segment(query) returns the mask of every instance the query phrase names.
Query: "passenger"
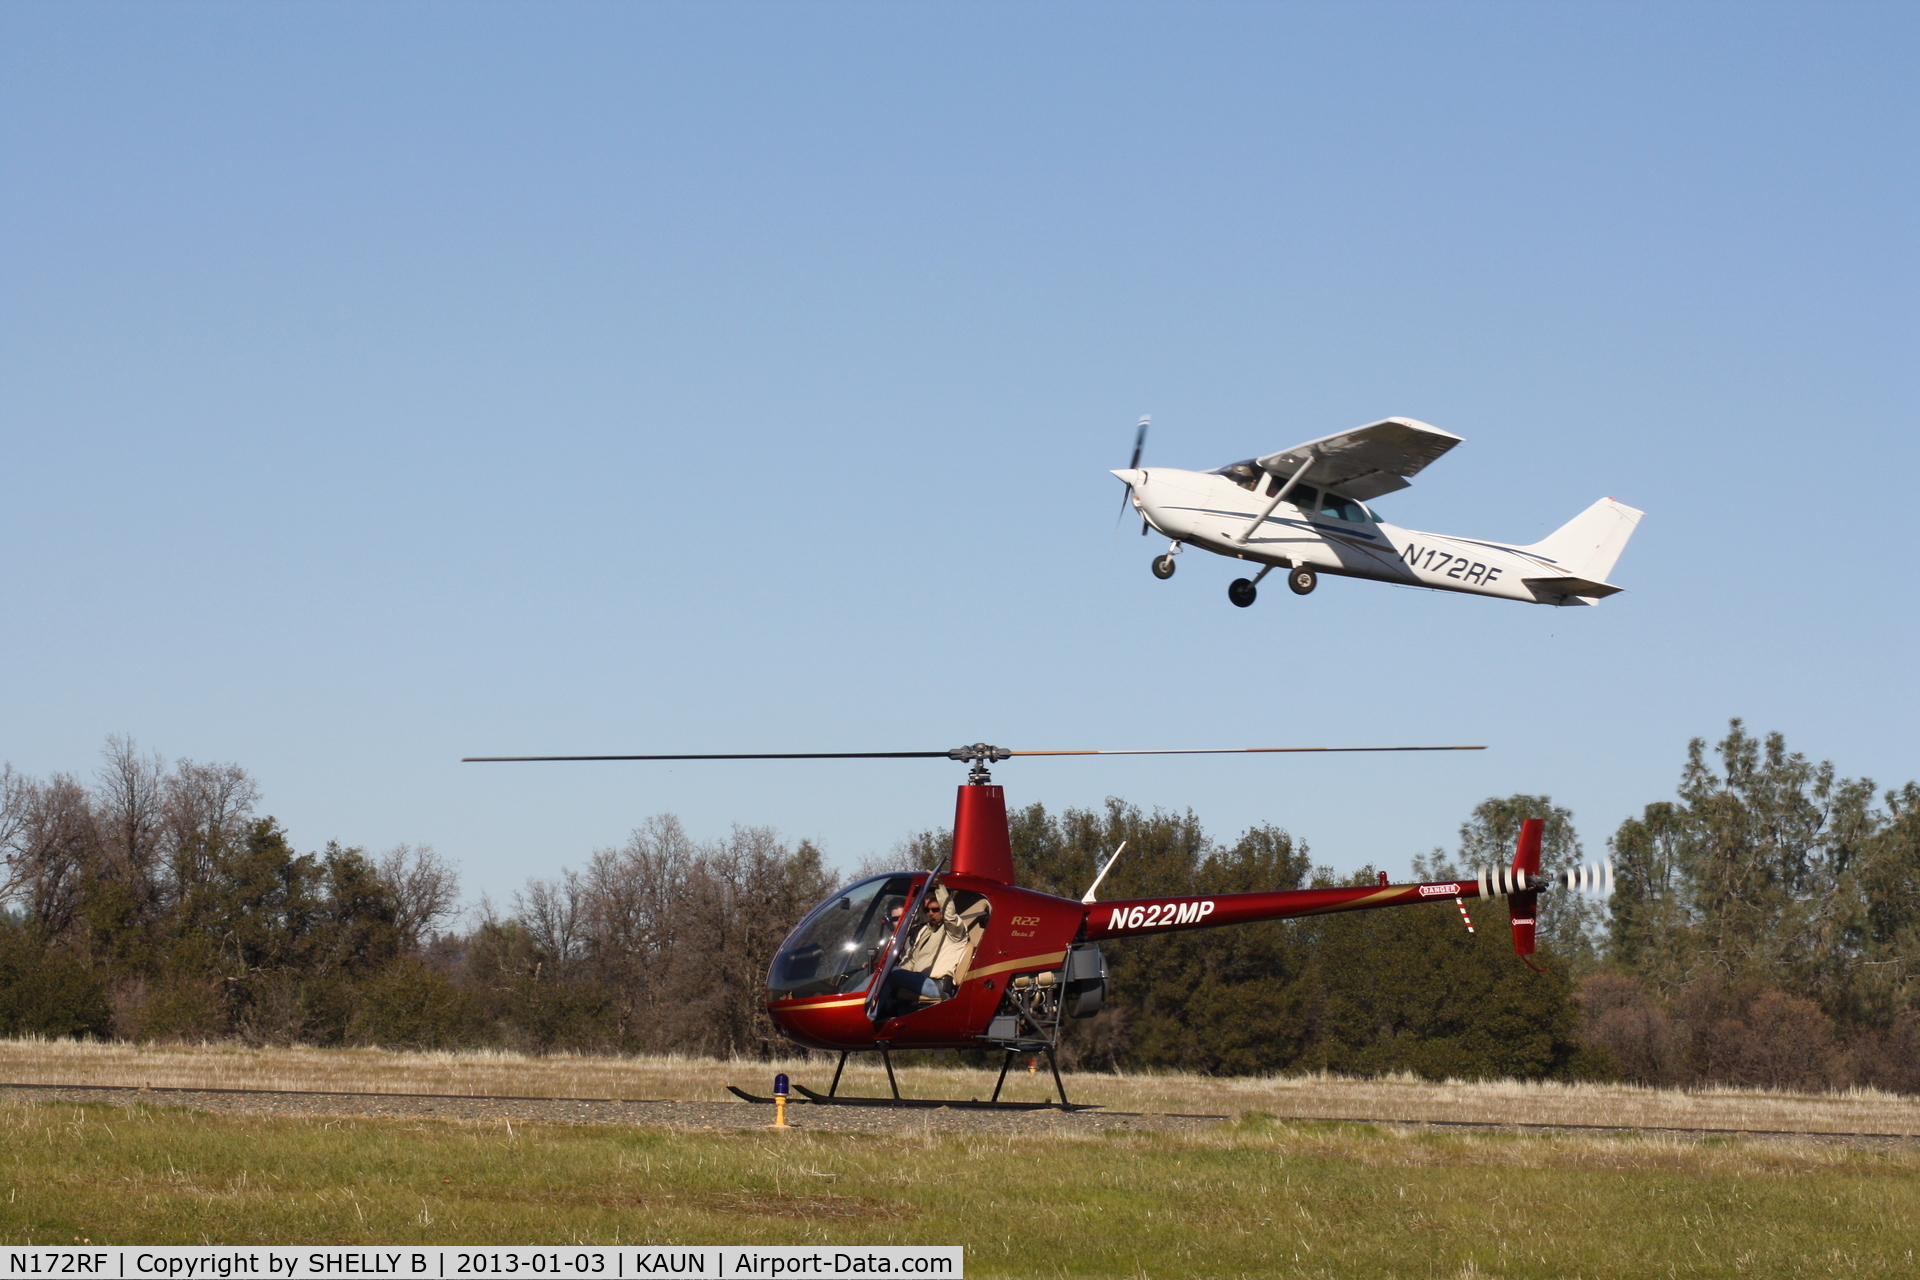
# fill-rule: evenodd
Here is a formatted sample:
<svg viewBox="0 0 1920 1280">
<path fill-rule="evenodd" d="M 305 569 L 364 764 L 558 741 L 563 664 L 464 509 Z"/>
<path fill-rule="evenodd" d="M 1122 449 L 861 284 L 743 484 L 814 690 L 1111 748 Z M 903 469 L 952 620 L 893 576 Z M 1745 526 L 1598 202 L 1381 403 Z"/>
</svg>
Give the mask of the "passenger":
<svg viewBox="0 0 1920 1280">
<path fill-rule="evenodd" d="M 945 889 L 937 889 L 925 902 L 926 919 L 916 930 L 899 965 L 888 977 L 888 988 L 911 997 L 935 1001 L 950 999 L 956 992 L 961 967 L 970 959 L 988 909 L 984 900 L 975 912 L 963 915 L 953 910 Z"/>
</svg>

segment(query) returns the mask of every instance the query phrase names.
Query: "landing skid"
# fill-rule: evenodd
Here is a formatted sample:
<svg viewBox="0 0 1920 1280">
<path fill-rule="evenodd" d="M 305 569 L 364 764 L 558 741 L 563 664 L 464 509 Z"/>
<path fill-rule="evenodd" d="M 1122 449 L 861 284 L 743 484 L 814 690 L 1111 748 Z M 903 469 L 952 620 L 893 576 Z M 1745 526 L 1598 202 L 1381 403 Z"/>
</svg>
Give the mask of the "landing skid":
<svg viewBox="0 0 1920 1280">
<path fill-rule="evenodd" d="M 1025 1112 L 1051 1110 L 1074 1112 L 1098 1109 L 1098 1104 L 1064 1104 L 1051 1100 L 1040 1102 L 1013 1102 L 946 1099 L 893 1098 L 836 1096 L 821 1094 L 796 1084 L 795 1089 L 806 1097 L 809 1102 L 819 1105 L 895 1108 L 977 1110 Z"/>
<path fill-rule="evenodd" d="M 897 1108 L 1020 1111 L 1058 1110 L 1072 1112 L 1100 1109 L 1101 1104 L 1072 1104 L 1067 1101 L 1064 1086 L 1050 1048 L 1043 1044 L 1007 1049 L 992 1098 L 988 1101 L 947 1099 L 912 1099 L 901 1096 L 895 1076 L 888 1045 L 877 1046 L 887 1073 L 892 1094 L 891 1098 L 838 1096 L 837 1089 L 850 1051 L 842 1051 L 829 1091 L 824 1095 L 797 1083 L 792 1088 L 811 1104 Z M 1046 1054 L 1059 1097 L 1059 1101 L 1031 1102 L 1001 1102 L 999 1098 L 1010 1066 L 1016 1054 L 1035 1049 Z M 751 1094 L 728 1083 L 725 1087 L 737 1097 L 751 1103 L 771 1106 L 775 1099 Z"/>
</svg>

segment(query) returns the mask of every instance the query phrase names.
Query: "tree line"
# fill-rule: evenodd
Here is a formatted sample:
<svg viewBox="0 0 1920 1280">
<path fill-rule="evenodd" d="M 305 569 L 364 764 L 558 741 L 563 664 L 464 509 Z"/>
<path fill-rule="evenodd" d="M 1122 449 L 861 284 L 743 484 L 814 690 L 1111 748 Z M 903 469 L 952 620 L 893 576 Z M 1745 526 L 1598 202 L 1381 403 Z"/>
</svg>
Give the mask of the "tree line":
<svg viewBox="0 0 1920 1280">
<path fill-rule="evenodd" d="M 1513 957 L 1504 903 L 1469 901 L 1471 932 L 1450 903 L 1181 933 L 1109 944 L 1111 1000 L 1098 1017 L 1072 1026 L 1064 1056 L 1082 1067 L 1249 1073 L 1291 1070 L 1817 1087 L 1860 1084 L 1920 1093 L 1920 787 L 1884 792 L 1789 751 L 1778 734 L 1757 740 L 1736 720 L 1719 744 L 1690 743 L 1675 798 L 1649 805 L 1608 839 L 1619 883 L 1611 903 L 1543 893 L 1537 973 Z M 783 935 L 838 883 L 816 846 L 753 827 L 701 842 L 664 815 L 553 878 L 531 880 L 505 911 L 486 904 L 461 914 L 455 869 L 430 849 L 402 846 L 379 855 L 335 844 L 301 855 L 239 766 L 166 762 L 112 739 L 91 782 L 0 773 L 0 1033 L 291 1043 L 691 1053 L 761 1057 L 788 1051 L 763 1011 L 764 968 Z M 1379 867 L 1339 878 L 1283 828 L 1262 823 L 1227 843 L 1208 836 L 1194 813 L 1148 812 L 1114 798 L 1097 810 L 1025 808 L 1010 815 L 1020 883 L 1077 898 L 1121 841 L 1127 848 L 1101 888 L 1107 898 L 1372 883 Z M 1444 881 L 1509 861 L 1522 819 L 1546 818 L 1543 865 L 1551 872 L 1587 860 L 1570 814 L 1543 795 L 1485 800 L 1463 823 L 1456 847 L 1413 858 L 1415 876 Z M 945 830 L 917 834 L 863 871 L 935 866 L 951 846 Z"/>
</svg>

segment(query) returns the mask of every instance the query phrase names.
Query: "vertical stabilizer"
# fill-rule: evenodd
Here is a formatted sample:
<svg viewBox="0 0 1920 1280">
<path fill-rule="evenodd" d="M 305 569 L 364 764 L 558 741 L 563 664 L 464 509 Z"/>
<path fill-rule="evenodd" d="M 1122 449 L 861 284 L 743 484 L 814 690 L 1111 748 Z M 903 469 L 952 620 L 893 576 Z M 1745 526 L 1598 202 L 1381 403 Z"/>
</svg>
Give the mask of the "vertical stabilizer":
<svg viewBox="0 0 1920 1280">
<path fill-rule="evenodd" d="M 1554 562 L 1565 578 L 1604 584 L 1644 513 L 1607 497 L 1598 501 L 1540 542 L 1520 549 Z"/>
</svg>

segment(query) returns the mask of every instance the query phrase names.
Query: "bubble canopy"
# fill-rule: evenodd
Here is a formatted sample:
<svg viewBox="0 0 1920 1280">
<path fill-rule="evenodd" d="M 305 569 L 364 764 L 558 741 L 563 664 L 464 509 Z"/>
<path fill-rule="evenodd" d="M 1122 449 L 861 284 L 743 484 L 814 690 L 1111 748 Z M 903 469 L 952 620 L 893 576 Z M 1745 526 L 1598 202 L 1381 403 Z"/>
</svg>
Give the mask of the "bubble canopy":
<svg viewBox="0 0 1920 1280">
<path fill-rule="evenodd" d="M 905 908 L 919 876 L 904 873 L 872 877 L 848 887 L 812 911 L 785 940 L 770 966 L 768 984 L 774 999 L 856 992 L 865 989 L 892 933 L 891 913 Z"/>
</svg>

